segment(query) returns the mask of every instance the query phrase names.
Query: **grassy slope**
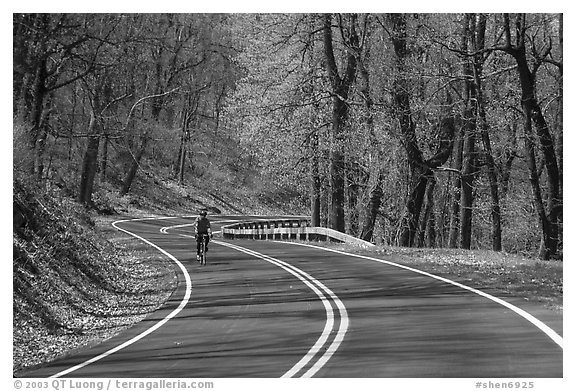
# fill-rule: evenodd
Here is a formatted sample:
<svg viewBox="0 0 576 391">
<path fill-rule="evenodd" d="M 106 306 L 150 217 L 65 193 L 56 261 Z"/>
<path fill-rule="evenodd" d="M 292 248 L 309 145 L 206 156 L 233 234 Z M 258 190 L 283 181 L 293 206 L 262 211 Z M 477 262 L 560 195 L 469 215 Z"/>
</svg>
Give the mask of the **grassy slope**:
<svg viewBox="0 0 576 391">
<path fill-rule="evenodd" d="M 15 202 L 26 223 L 14 227 L 13 242 L 14 251 L 13 264 L 13 369 L 16 373 L 21 369 L 50 360 L 78 346 L 91 344 L 108 337 L 138 321 L 157 308 L 167 299 L 176 285 L 175 274 L 170 264 L 165 260 L 151 257 L 145 250 L 115 235 L 101 234 L 97 224 L 84 210 L 65 198 L 36 194 L 32 190 L 15 185 Z"/>
<path fill-rule="evenodd" d="M 71 349 L 94 344 L 121 331 L 157 308 L 168 298 L 175 286 L 175 276 L 170 263 L 151 252 L 146 247 L 112 228 L 109 223 L 119 215 L 129 216 L 187 214 L 203 209 L 219 210 L 223 213 L 270 214 L 295 212 L 276 206 L 262 205 L 250 190 L 211 188 L 200 189 L 207 183 L 200 181 L 184 187 L 151 175 L 142 175 L 131 194 L 145 194 L 120 198 L 113 192 L 101 191 L 95 195 L 97 206 L 102 210 L 115 212 L 116 216 L 88 216 L 70 200 L 44 198 L 27 202 L 36 221 L 14 236 L 14 315 L 13 332 L 14 372 L 55 358 Z M 453 279 L 465 284 L 506 293 L 539 303 L 558 312 L 562 311 L 562 262 L 541 262 L 508 254 L 479 251 L 412 249 L 378 247 L 372 250 L 346 249 L 350 251 L 363 251 Z"/>
</svg>

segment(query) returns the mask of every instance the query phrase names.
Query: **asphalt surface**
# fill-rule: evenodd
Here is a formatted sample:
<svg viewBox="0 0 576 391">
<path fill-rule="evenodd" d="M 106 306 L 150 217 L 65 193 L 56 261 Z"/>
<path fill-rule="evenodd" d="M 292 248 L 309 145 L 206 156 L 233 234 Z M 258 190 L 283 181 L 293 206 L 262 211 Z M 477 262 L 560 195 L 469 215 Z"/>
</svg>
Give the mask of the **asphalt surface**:
<svg viewBox="0 0 576 391">
<path fill-rule="evenodd" d="M 555 341 L 539 327 L 513 310 L 468 290 L 428 276 L 388 264 L 313 247 L 273 241 L 238 240 L 222 241 L 216 235 L 208 253 L 208 265 L 202 266 L 195 261 L 195 242 L 191 237 L 193 217 L 126 221 L 115 224 L 118 228 L 139 237 L 143 245 L 163 256 L 172 258 L 179 280 L 178 288 L 163 307 L 130 329 L 94 347 L 71 352 L 68 356 L 24 373 L 22 377 L 215 378 L 341 377 L 352 378 L 561 378 L 563 374 L 563 350 L 557 342 L 562 334 L 562 317 L 541 307 L 511 298 L 504 299 L 532 314 L 557 333 Z M 239 218 L 221 216 L 211 217 L 215 231 L 224 222 Z"/>
</svg>

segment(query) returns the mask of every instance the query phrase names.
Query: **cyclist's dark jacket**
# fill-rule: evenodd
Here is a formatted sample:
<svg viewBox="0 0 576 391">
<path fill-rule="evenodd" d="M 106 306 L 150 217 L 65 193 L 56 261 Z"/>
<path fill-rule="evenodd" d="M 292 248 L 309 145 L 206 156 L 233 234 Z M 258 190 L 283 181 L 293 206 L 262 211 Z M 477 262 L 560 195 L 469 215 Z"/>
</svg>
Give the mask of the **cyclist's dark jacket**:
<svg viewBox="0 0 576 391">
<path fill-rule="evenodd" d="M 210 223 L 210 221 L 205 217 L 198 217 L 196 220 L 196 232 L 199 234 L 207 234 L 209 229 L 211 228 Z"/>
</svg>

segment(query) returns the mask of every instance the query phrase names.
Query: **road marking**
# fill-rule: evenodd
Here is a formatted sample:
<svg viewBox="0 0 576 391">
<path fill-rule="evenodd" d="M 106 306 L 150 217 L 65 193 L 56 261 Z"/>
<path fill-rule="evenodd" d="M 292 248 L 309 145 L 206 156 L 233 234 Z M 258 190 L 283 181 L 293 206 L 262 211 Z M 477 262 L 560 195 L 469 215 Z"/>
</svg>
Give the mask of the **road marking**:
<svg viewBox="0 0 576 391">
<path fill-rule="evenodd" d="M 259 258 L 280 267 L 293 275 L 299 279 L 313 291 L 321 300 L 325 308 L 327 316 L 327 320 L 321 336 L 305 355 L 289 370 L 281 377 L 285 378 L 294 377 L 298 372 L 302 371 L 323 348 L 327 343 L 330 335 L 334 328 L 334 310 L 331 303 L 324 294 L 325 293 L 334 301 L 340 317 L 340 322 L 338 330 L 332 342 L 324 352 L 308 370 L 301 377 L 307 378 L 311 377 L 315 374 L 324 366 L 337 350 L 343 340 L 349 326 L 349 320 L 346 308 L 340 299 L 328 288 L 322 283 L 307 273 L 286 262 L 246 248 L 229 243 L 213 240 L 213 243 L 234 249 Z M 180 224 L 182 225 L 166 226 L 161 228 L 160 232 L 167 234 L 168 230 L 192 226 L 194 224 Z M 177 235 L 188 238 L 193 238 L 192 236 L 181 233 Z M 224 223 L 220 221 L 217 223 Z"/>
<path fill-rule="evenodd" d="M 308 244 L 295 242 L 275 241 L 279 243 L 287 243 L 301 246 L 310 247 L 322 250 L 374 261 L 386 264 L 407 270 L 427 276 L 464 289 L 486 298 L 511 310 L 531 323 L 542 331 L 560 347 L 563 349 L 563 338 L 552 329 L 534 316 L 523 310 L 501 299 L 479 290 L 462 284 L 443 277 L 439 276 L 414 268 L 389 261 L 358 254 L 354 254 L 334 249 L 326 248 Z"/>
<path fill-rule="evenodd" d="M 118 227 L 117 224 L 127 222 L 157 219 L 167 219 L 165 218 L 143 218 L 117 221 L 112 224 L 115 228 L 132 236 L 155 248 L 177 264 L 184 275 L 186 283 L 186 292 L 178 307 L 164 318 L 148 329 L 129 340 L 107 351 L 84 362 L 61 372 L 49 377 L 52 378 L 61 377 L 102 359 L 115 353 L 140 340 L 155 331 L 177 315 L 187 304 L 190 298 L 192 288 L 191 279 L 183 264 L 166 251 L 153 243 L 125 229 Z"/>
<path fill-rule="evenodd" d="M 240 246 L 218 241 L 214 241 L 214 243 L 234 249 L 256 257 L 278 266 L 295 276 L 315 292 L 322 302 L 326 310 L 327 316 L 327 321 L 321 336 L 303 358 L 282 376 L 284 378 L 292 377 L 304 368 L 320 351 L 327 342 L 328 338 L 334 327 L 334 312 L 331 303 L 326 297 L 318 288 L 322 289 L 335 303 L 340 316 L 340 325 L 337 333 L 333 341 L 323 354 L 317 360 L 301 377 L 311 377 L 322 368 L 338 348 L 343 340 L 349 325 L 349 321 L 346 309 L 342 302 L 332 291 L 319 281 L 305 272 L 288 263 Z"/>
</svg>

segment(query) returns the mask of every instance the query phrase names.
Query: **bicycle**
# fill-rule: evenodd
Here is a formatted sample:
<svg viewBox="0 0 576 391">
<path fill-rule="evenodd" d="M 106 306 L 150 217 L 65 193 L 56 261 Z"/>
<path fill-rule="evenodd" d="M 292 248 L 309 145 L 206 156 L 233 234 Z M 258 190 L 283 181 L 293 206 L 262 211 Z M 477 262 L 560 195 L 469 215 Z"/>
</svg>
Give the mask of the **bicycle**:
<svg viewBox="0 0 576 391">
<path fill-rule="evenodd" d="M 200 249 L 199 258 L 198 262 L 202 265 L 206 265 L 206 258 L 207 260 L 206 252 L 207 254 L 206 249 L 208 237 L 208 234 L 199 234 L 201 242 Z"/>
</svg>

